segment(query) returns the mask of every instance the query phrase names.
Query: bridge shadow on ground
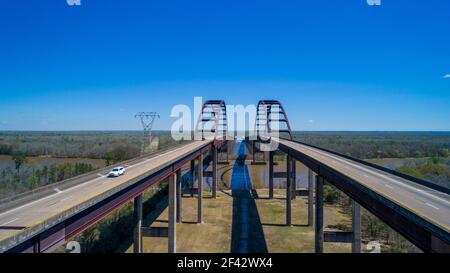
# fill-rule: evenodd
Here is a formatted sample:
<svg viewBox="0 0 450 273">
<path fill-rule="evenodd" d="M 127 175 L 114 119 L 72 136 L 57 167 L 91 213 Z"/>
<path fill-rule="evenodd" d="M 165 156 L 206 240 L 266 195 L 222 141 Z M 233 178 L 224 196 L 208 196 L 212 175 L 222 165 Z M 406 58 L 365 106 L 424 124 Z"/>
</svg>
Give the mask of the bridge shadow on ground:
<svg viewBox="0 0 450 273">
<path fill-rule="evenodd" d="M 232 233 L 231 244 L 231 253 L 264 253 L 268 252 L 267 246 L 262 226 L 256 205 L 255 200 L 258 197 L 255 190 L 253 190 L 249 173 L 248 168 L 245 164 L 246 155 L 244 142 L 236 142 L 236 148 L 238 156 L 235 165 L 233 166 L 230 187 L 232 189 L 233 205 Z"/>
<path fill-rule="evenodd" d="M 163 193 L 164 197 L 161 197 L 157 194 L 151 197 L 150 199 L 143 203 L 143 221 L 142 225 L 145 227 L 149 227 L 153 223 L 159 221 L 158 218 L 168 206 L 168 196 L 165 196 L 167 190 L 160 190 L 165 193 Z M 133 236 L 129 236 L 134 232 L 129 232 L 125 238 L 122 238 L 122 242 L 115 251 L 117 253 L 125 253 L 128 248 L 133 244 Z M 133 223 L 133 215 L 132 213 L 122 218 L 126 223 Z"/>
</svg>

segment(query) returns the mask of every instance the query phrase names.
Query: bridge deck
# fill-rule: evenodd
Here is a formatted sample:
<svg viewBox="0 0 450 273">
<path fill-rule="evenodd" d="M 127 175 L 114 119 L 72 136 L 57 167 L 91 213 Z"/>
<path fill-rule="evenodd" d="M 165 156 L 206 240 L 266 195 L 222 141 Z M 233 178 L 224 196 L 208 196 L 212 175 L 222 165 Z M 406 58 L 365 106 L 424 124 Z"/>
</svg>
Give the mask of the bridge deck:
<svg viewBox="0 0 450 273">
<path fill-rule="evenodd" d="M 181 158 L 197 151 L 209 143 L 208 141 L 196 141 L 167 151 L 161 154 L 153 155 L 146 159 L 133 163 L 128 164 L 125 175 L 115 178 L 109 178 L 102 174 L 98 174 L 98 177 L 85 182 L 81 181 L 79 185 L 70 188 L 9 210 L 4 212 L 0 213 L 0 244 L 3 250 L 5 246 L 1 244 L 10 237 L 20 235 L 24 230 L 32 228 L 41 224 L 52 217 L 63 214 L 77 206 L 91 202 L 95 203 L 141 179 L 146 177 Z M 68 217 L 71 215 L 65 215 L 62 217 Z"/>
<path fill-rule="evenodd" d="M 280 144 L 299 152 L 341 173 L 377 193 L 387 198 L 393 202 L 449 232 L 450 232 L 450 197 L 449 195 L 413 182 L 366 165 L 328 152 L 295 142 L 287 140 L 279 140 Z"/>
</svg>

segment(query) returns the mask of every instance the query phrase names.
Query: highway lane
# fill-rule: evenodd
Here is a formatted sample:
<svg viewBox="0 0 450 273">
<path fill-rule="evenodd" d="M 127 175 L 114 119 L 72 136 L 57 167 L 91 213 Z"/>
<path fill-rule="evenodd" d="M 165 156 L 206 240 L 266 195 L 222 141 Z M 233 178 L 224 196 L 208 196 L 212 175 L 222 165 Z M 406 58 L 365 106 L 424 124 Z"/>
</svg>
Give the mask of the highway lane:
<svg viewBox="0 0 450 273">
<path fill-rule="evenodd" d="M 411 211 L 432 223 L 450 232 L 450 197 L 449 195 L 402 178 L 363 164 L 338 156 L 334 154 L 294 142 L 286 140 L 278 140 L 281 144 L 298 151 L 332 168 L 349 177 L 370 189 L 387 198 L 399 205 Z"/>
<path fill-rule="evenodd" d="M 160 154 L 150 156 L 149 158 L 128 164 L 125 175 L 115 178 L 109 178 L 99 172 L 98 177 L 62 191 L 57 191 L 56 193 L 4 212 L 0 213 L 0 241 L 25 228 L 38 224 L 51 217 L 78 205 L 102 194 L 116 187 L 126 184 L 129 180 L 151 172 L 160 168 L 169 162 L 187 155 L 205 145 L 208 141 L 195 141 Z"/>
</svg>

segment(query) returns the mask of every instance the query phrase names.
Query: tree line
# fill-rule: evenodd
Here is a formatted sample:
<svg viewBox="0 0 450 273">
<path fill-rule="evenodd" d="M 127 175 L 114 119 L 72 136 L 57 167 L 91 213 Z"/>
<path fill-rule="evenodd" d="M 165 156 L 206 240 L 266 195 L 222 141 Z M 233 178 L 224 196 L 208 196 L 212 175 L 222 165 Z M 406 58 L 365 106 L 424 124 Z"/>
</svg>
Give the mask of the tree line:
<svg viewBox="0 0 450 273">
<path fill-rule="evenodd" d="M 313 133 L 315 132 L 306 133 L 294 132 L 295 139 L 303 142 L 350 156 L 361 159 L 388 158 L 408 158 L 431 157 L 448 157 L 450 148 L 450 134 L 440 133 L 345 133 Z"/>
<path fill-rule="evenodd" d="M 38 168 L 24 168 L 23 166 L 27 161 L 26 157 L 22 155 L 14 155 L 13 159 L 15 162 L 15 169 L 9 168 L 3 169 L 0 174 L 0 199 L 35 189 L 36 188 L 67 179 L 92 171 L 96 168 L 90 164 L 81 162 L 58 164 L 55 163 Z"/>
<path fill-rule="evenodd" d="M 140 155 L 142 136 L 142 132 L 136 131 L 122 132 L 0 132 L 0 154 L 7 155 L 12 155 L 16 153 L 20 153 L 29 156 L 43 156 L 75 158 L 109 159 L 113 161 L 132 158 Z M 166 146 L 176 143 L 172 138 L 169 132 L 153 132 L 153 139 L 157 139 L 160 147 Z"/>
</svg>

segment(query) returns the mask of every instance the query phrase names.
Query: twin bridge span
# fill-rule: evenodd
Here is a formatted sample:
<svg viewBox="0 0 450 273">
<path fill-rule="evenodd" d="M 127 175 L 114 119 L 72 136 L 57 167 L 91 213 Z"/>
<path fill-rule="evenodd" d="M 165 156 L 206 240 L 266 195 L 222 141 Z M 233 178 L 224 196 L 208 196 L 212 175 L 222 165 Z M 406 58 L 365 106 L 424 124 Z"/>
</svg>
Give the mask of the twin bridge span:
<svg viewBox="0 0 450 273">
<path fill-rule="evenodd" d="M 243 141 L 254 164 L 267 164 L 269 171 L 269 198 L 273 198 L 274 178 L 283 178 L 286 186 L 286 228 L 292 228 L 291 200 L 299 195 L 308 196 L 308 225 L 315 226 L 315 251 L 321 254 L 325 242 L 351 242 L 353 252 L 361 252 L 361 236 L 360 205 L 368 210 L 425 252 L 450 252 L 450 202 L 449 189 L 363 161 L 293 140 L 288 117 L 280 102 L 273 100 L 259 101 L 255 128 L 261 132 L 265 132 L 265 138 Z M 0 201 L 0 252 L 25 252 L 29 253 L 50 252 L 99 221 L 129 201 L 134 200 L 134 252 L 142 252 L 142 237 L 168 237 L 168 252 L 176 252 L 176 223 L 182 220 L 182 194 L 196 195 L 198 201 L 197 222 L 201 224 L 209 219 L 203 219 L 202 192 L 209 189 L 215 199 L 219 181 L 217 165 L 229 162 L 228 153 L 234 141 L 217 137 L 211 140 L 200 140 L 183 143 L 171 148 L 121 163 L 128 169 L 126 175 L 113 179 L 106 178 L 106 168 Z M 323 184 L 330 183 L 352 199 L 352 230 L 348 232 L 324 232 Z M 169 218 L 167 227 L 150 228 L 142 226 L 142 193 L 162 181 L 168 181 L 169 195 L 168 201 Z M 218 100 L 204 102 L 196 130 L 203 135 L 203 123 L 214 121 L 213 132 L 227 134 L 226 102 Z M 309 169 L 307 189 L 296 189 L 295 180 L 296 172 L 295 161 L 299 161 Z M 274 172 L 274 154 L 285 154 L 287 161 L 285 173 Z M 262 151 L 261 146 L 269 142 L 278 144 L 277 150 L 268 152 Z M 245 168 L 238 167 L 237 175 L 244 175 L 242 187 L 247 188 L 252 185 L 245 184 Z M 283 124 L 274 133 L 274 121 Z M 208 177 L 209 184 L 204 183 L 204 177 Z M 241 209 L 245 212 L 245 201 Z M 245 243 L 241 247 L 245 252 Z"/>
</svg>

